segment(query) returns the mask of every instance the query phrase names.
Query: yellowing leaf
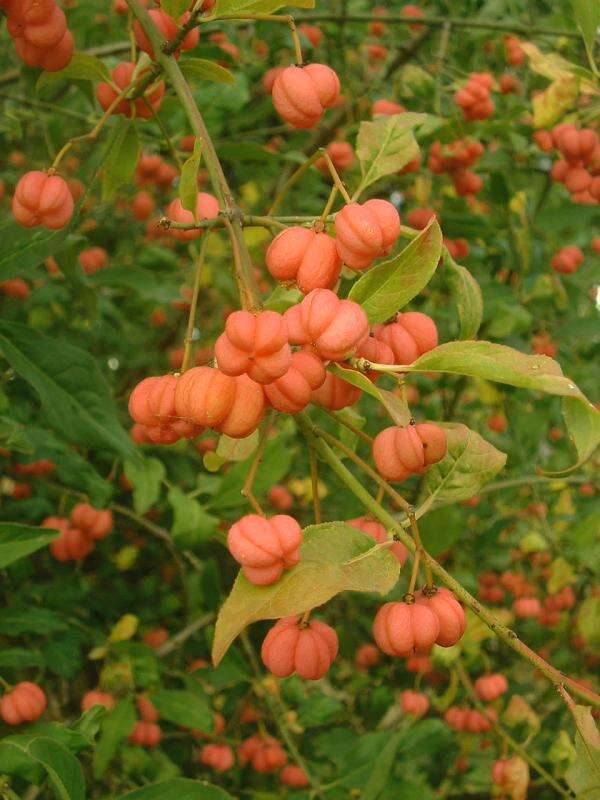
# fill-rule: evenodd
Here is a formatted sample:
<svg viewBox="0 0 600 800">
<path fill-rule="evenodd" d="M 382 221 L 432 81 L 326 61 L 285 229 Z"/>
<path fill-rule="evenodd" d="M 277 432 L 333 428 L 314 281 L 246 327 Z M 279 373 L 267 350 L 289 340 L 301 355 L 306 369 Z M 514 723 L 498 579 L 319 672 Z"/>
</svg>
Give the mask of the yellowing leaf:
<svg viewBox="0 0 600 800">
<path fill-rule="evenodd" d="M 530 68 L 535 72 L 547 78 L 552 81 L 561 79 L 566 77 L 577 76 L 580 81 L 581 90 L 586 93 L 598 94 L 599 91 L 590 72 L 569 61 L 556 52 L 544 53 L 537 46 L 530 42 L 521 42 L 520 46 L 528 57 Z"/>
<path fill-rule="evenodd" d="M 111 643 L 115 643 L 129 640 L 134 636 L 137 630 L 139 622 L 138 618 L 132 614 L 125 614 L 113 627 L 109 635 L 109 640 Z"/>
<path fill-rule="evenodd" d="M 542 92 L 532 97 L 533 115 L 533 123 L 535 128 L 549 128 L 562 118 L 566 111 L 574 105 L 579 93 L 579 79 L 571 75 L 556 80 Z"/>
</svg>

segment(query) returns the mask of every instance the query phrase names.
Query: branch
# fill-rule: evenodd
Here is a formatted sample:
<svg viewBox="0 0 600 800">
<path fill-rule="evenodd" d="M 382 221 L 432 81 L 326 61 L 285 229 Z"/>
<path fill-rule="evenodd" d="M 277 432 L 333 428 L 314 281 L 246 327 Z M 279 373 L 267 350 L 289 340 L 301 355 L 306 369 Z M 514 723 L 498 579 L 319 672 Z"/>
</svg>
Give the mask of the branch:
<svg viewBox="0 0 600 800">
<path fill-rule="evenodd" d="M 519 639 L 516 633 L 505 626 L 438 563 L 427 553 L 423 551 L 422 556 L 433 572 L 459 599 L 484 621 L 489 628 L 507 645 L 537 669 L 558 688 L 566 684 L 575 693 L 592 705 L 600 708 L 600 697 L 594 692 L 583 687 L 548 663 Z M 399 522 L 376 502 L 362 484 L 345 466 L 325 441 L 316 435 L 314 426 L 307 414 L 304 412 L 295 416 L 298 426 L 308 440 L 338 477 L 376 518 L 395 533 L 397 537 L 411 552 L 415 553 L 415 544 Z"/>
</svg>

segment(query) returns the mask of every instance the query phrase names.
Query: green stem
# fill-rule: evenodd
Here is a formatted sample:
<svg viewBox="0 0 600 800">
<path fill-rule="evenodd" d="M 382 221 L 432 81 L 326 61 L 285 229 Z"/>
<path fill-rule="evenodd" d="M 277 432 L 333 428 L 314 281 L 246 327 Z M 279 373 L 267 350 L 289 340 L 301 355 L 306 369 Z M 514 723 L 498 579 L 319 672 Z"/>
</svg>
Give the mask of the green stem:
<svg viewBox="0 0 600 800">
<path fill-rule="evenodd" d="M 519 639 L 516 633 L 505 626 L 438 563 L 428 554 L 424 552 L 423 557 L 430 566 L 433 574 L 437 577 L 467 606 L 509 647 L 526 660 L 556 686 L 560 687 L 566 684 L 577 695 L 596 707 L 600 707 L 600 696 L 566 676 L 542 658 Z M 397 537 L 411 552 L 415 553 L 415 544 L 399 522 L 376 502 L 362 484 L 345 466 L 326 442 L 315 434 L 314 426 L 305 412 L 295 416 L 298 426 L 310 443 L 338 477 L 379 521 L 395 533 Z"/>
<path fill-rule="evenodd" d="M 184 342 L 184 355 L 181 370 L 183 374 L 190 366 L 192 351 L 194 327 L 201 280 L 209 236 L 208 232 L 202 241 L 197 260 L 193 290 L 190 306 L 188 320 Z"/>
</svg>

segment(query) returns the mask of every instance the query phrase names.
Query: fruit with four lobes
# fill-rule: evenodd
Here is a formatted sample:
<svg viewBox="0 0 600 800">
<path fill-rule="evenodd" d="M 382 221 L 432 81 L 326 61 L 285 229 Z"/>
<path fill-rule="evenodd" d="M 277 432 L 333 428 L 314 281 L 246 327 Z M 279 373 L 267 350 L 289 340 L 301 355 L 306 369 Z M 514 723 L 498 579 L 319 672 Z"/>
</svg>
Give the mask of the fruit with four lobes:
<svg viewBox="0 0 600 800">
<path fill-rule="evenodd" d="M 97 509 L 86 503 L 80 503 L 75 506 L 71 512 L 70 518 L 72 525 L 82 531 L 93 540 L 100 540 L 106 538 L 111 532 L 113 528 L 113 518 L 111 510 L 103 510 Z"/>
<path fill-rule="evenodd" d="M 355 404 L 360 398 L 362 393 L 360 389 L 334 374 L 330 372 L 326 372 L 325 380 L 322 386 L 312 392 L 311 399 L 313 403 L 331 411 L 338 411 Z"/>
<path fill-rule="evenodd" d="M 401 229 L 400 217 L 394 205 L 384 199 L 370 199 L 363 204 L 349 203 L 335 217 L 336 244 L 339 255 L 345 265 L 356 270 L 363 270 L 371 266 L 374 260 L 388 254 L 396 243 Z"/>
<path fill-rule="evenodd" d="M 33 227 L 42 226 L 52 230 L 57 230 L 63 228 L 70 222 L 74 207 L 74 202 L 66 181 L 58 175 L 51 175 L 38 171 L 30 171 L 23 176 L 17 184 L 12 201 L 12 211 L 16 220 L 25 227 Z"/>
<path fill-rule="evenodd" d="M 279 777 L 281 783 L 292 788 L 306 788 L 309 784 L 308 777 L 305 772 L 300 766 L 289 764 L 284 767 L 281 771 Z"/>
<path fill-rule="evenodd" d="M 505 677 L 501 674 L 496 673 L 482 676 L 475 681 L 475 691 L 482 702 L 492 702 L 500 697 L 508 691 L 508 683 Z"/>
<path fill-rule="evenodd" d="M 133 83 L 136 66 L 133 62 L 121 62 L 111 71 L 112 83 L 99 83 L 96 88 L 96 97 L 104 112 L 108 110 L 122 91 Z M 141 97 L 132 100 L 124 99 L 113 109 L 112 114 L 122 114 L 130 117 L 135 116 L 142 119 L 150 119 L 160 108 L 165 91 L 165 84 L 161 80 L 151 92 L 147 92 Z"/>
<path fill-rule="evenodd" d="M 232 750 L 229 746 L 212 743 L 204 746 L 199 754 L 199 761 L 206 766 L 218 772 L 226 772 L 234 766 L 234 755 Z"/>
<path fill-rule="evenodd" d="M 53 0 L 15 0 L 5 5 L 7 16 L 7 30 L 12 39 L 18 56 L 29 67 L 40 67 L 47 71 L 58 71 L 67 66 L 72 58 L 74 47 L 73 37 L 68 29 L 64 13 Z"/>
<path fill-rule="evenodd" d="M 308 129 L 314 127 L 321 118 L 325 110 L 335 105 L 340 93 L 340 83 L 336 72 L 326 65 L 314 63 L 304 67 L 292 66 L 286 68 L 276 76 L 272 89 L 272 96 L 275 109 L 283 119 L 297 129 Z"/>
<path fill-rule="evenodd" d="M 28 681 L 19 683 L 4 694 L 0 700 L 0 716 L 7 725 L 17 725 L 27 722 L 33 722 L 40 718 L 46 707 L 47 701 L 43 690 L 35 684 Z"/>
<path fill-rule="evenodd" d="M 369 336 L 361 345 L 357 351 L 356 356 L 363 359 L 372 364 L 382 364 L 395 365 L 395 360 L 394 355 L 390 347 L 384 342 L 378 339 L 373 336 Z M 382 376 L 382 373 L 375 370 L 371 370 L 367 372 L 367 377 L 373 381 Z"/>
<path fill-rule="evenodd" d="M 217 199 L 209 193 L 199 192 L 196 199 L 195 214 L 188 210 L 183 208 L 180 198 L 173 199 L 166 210 L 166 214 L 167 218 L 176 223 L 188 225 L 192 225 L 197 222 L 217 219 L 219 212 L 219 205 Z M 194 228 L 187 230 L 181 230 L 173 228 L 169 228 L 169 233 L 172 237 L 185 242 L 193 241 L 199 238 L 204 232 L 202 228 Z"/>
<path fill-rule="evenodd" d="M 281 769 L 287 762 L 287 755 L 277 740 L 269 736 L 261 736 L 255 735 L 244 741 L 238 748 L 237 752 L 239 761 L 242 767 L 249 762 L 255 771 L 264 774 L 271 774 Z"/>
<path fill-rule="evenodd" d="M 403 690 L 398 699 L 403 712 L 407 715 L 419 718 L 425 715 L 429 709 L 429 699 L 426 694 L 420 692 L 409 690 Z"/>
<path fill-rule="evenodd" d="M 551 267 L 555 272 L 565 274 L 571 274 L 577 271 L 583 262 L 584 258 L 582 251 L 577 246 L 567 246 L 557 251 L 552 258 L 551 263 Z"/>
<path fill-rule="evenodd" d="M 348 520 L 347 524 L 360 530 L 371 538 L 377 543 L 381 543 L 392 540 L 383 524 L 373 519 L 366 517 L 359 517 L 359 518 Z M 402 542 L 395 542 L 388 548 L 402 566 L 408 557 L 408 550 Z"/>
<path fill-rule="evenodd" d="M 313 353 L 306 350 L 302 350 L 292 354 L 290 367 L 283 376 L 271 383 L 266 384 L 263 388 L 267 400 L 274 408 L 283 413 L 296 414 L 303 410 L 311 401 L 312 392 L 321 388 L 326 380 L 327 373 L 322 361 Z"/>
<path fill-rule="evenodd" d="M 369 334 L 369 326 L 365 312 L 357 303 L 346 299 L 342 300 L 334 292 L 327 289 L 315 289 L 306 296 L 300 304 L 290 307 L 284 314 L 288 328 L 289 340 L 292 344 L 310 345 L 318 356 L 326 360 L 341 361 L 354 355 L 359 347 Z"/>
<path fill-rule="evenodd" d="M 180 27 L 188 21 L 189 17 L 189 12 L 185 13 L 178 22 L 162 10 L 151 9 L 148 13 L 154 25 L 157 29 L 164 41 L 172 40 L 179 32 Z M 154 50 L 150 41 L 143 29 L 139 21 L 135 20 L 133 24 L 133 30 L 137 46 L 146 53 L 153 59 L 155 58 Z M 197 46 L 199 39 L 199 29 L 195 27 L 188 32 L 174 54 L 175 59 L 179 58 L 181 51 L 187 51 Z"/>
<path fill-rule="evenodd" d="M 388 345 L 392 351 L 396 365 L 412 364 L 418 357 L 438 346 L 438 332 L 434 321 L 426 315 L 420 312 L 398 313 L 394 321 L 388 324 L 378 324 L 373 327 L 373 336 Z"/>
<path fill-rule="evenodd" d="M 215 344 L 215 354 L 219 369 L 228 376 L 235 376 L 246 374 L 257 383 L 266 384 L 271 383 L 284 375 L 291 366 L 292 353 L 288 341 L 287 325 L 284 317 L 277 312 L 268 310 L 254 314 L 248 311 L 240 310 L 232 313 L 228 316 L 224 332 L 220 335 Z"/>
<path fill-rule="evenodd" d="M 342 265 L 334 239 L 326 233 L 318 233 L 312 229 L 295 226 L 282 231 L 271 243 L 266 253 L 265 262 L 270 274 L 281 283 L 295 282 L 302 293 L 307 294 L 316 289 L 333 289 L 338 281 Z"/>
<path fill-rule="evenodd" d="M 296 616 L 280 619 L 268 633 L 263 642 L 261 656 L 264 664 L 276 677 L 287 677 L 295 673 L 306 680 L 319 680 L 325 676 L 338 653 L 338 637 L 333 629 L 320 621 L 313 620 L 304 625 Z"/>
<path fill-rule="evenodd" d="M 102 706 L 109 711 L 113 709 L 115 705 L 115 698 L 110 694 L 95 690 L 87 692 L 82 698 L 81 703 L 81 711 L 84 712 L 95 706 Z"/>
<path fill-rule="evenodd" d="M 128 738 L 131 743 L 138 746 L 148 748 L 154 748 L 159 746 L 162 738 L 162 733 L 160 728 L 156 723 L 143 721 L 136 722 L 132 732 Z"/>
<path fill-rule="evenodd" d="M 178 378 L 175 394 L 175 410 L 176 416 L 202 428 L 209 427 L 234 438 L 244 438 L 255 430 L 262 420 L 265 409 L 265 399 L 262 387 L 246 375 L 241 375 L 234 378 L 223 374 L 217 369 L 205 366 L 192 368 Z"/>
<path fill-rule="evenodd" d="M 362 645 L 357 649 L 354 660 L 355 668 L 361 671 L 366 671 L 372 667 L 377 666 L 380 660 L 381 654 L 377 647 L 372 644 L 368 643 Z"/>
<path fill-rule="evenodd" d="M 405 658 L 415 653 L 427 654 L 439 636 L 440 626 L 438 618 L 427 606 L 418 603 L 390 602 L 383 605 L 377 612 L 373 625 L 373 634 L 378 647 L 389 656 L 401 657 Z"/>
<path fill-rule="evenodd" d="M 279 579 L 284 571 L 300 562 L 300 548 L 302 541 L 302 531 L 297 521 L 288 515 L 276 515 L 268 519 L 255 514 L 250 514 L 241 518 L 230 528 L 227 538 L 227 545 L 231 554 L 241 566 L 244 576 L 253 584 L 263 586 L 270 585 Z"/>
<path fill-rule="evenodd" d="M 50 543 L 49 547 L 52 554 L 58 561 L 63 562 L 74 560 L 81 560 L 87 557 L 92 551 L 94 547 L 94 543 L 88 535 L 79 529 L 71 527 L 69 520 L 56 517 L 47 517 L 42 523 L 42 527 L 60 530 L 60 535 Z"/>
<path fill-rule="evenodd" d="M 389 116 L 397 114 L 403 113 L 407 110 L 403 105 L 384 99 L 379 99 L 372 104 L 371 111 L 372 116 L 383 115 Z"/>
<path fill-rule="evenodd" d="M 433 423 L 421 423 L 416 425 L 410 425 L 404 428 L 397 426 L 392 426 L 381 431 L 374 440 L 372 449 L 375 465 L 379 474 L 387 480 L 396 481 L 402 481 L 415 474 L 423 474 L 427 468 L 443 459 L 447 450 L 447 441 L 444 429 Z"/>
<path fill-rule="evenodd" d="M 446 588 L 432 589 L 426 588 L 415 594 L 415 603 L 423 605 L 431 610 L 437 618 L 439 623 L 439 633 L 435 641 L 439 645 L 443 647 L 450 647 L 456 644 L 462 637 L 466 629 L 466 618 L 464 610 L 451 591 Z"/>
<path fill-rule="evenodd" d="M 343 141 L 333 141 L 326 147 L 326 151 L 337 172 L 342 173 L 352 166 L 354 159 L 354 151 L 350 143 Z M 331 177 L 331 171 L 324 156 L 315 161 L 314 165 L 325 177 Z"/>
</svg>

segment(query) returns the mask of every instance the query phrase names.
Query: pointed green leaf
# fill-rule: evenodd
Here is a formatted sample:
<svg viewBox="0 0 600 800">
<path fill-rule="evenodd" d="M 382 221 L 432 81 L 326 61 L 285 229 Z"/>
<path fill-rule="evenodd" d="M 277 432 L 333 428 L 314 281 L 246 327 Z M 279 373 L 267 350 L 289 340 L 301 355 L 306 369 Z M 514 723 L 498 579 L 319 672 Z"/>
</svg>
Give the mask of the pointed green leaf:
<svg viewBox="0 0 600 800">
<path fill-rule="evenodd" d="M 235 77 L 229 70 L 217 63 L 206 59 L 198 58 L 188 58 L 181 62 L 181 69 L 186 78 L 191 82 L 210 82 L 222 84 L 231 84 L 235 83 Z"/>
<path fill-rule="evenodd" d="M 133 486 L 133 492 L 134 508 L 137 514 L 143 515 L 154 506 L 160 497 L 161 486 L 166 474 L 165 466 L 159 459 L 148 457 L 135 461 L 126 461 L 124 465 L 124 473 Z"/>
<path fill-rule="evenodd" d="M 356 151 L 361 166 L 362 176 L 359 193 L 376 181 L 385 176 L 399 172 L 403 167 L 417 156 L 419 149 L 412 130 L 425 121 L 427 115 L 410 112 L 377 117 L 374 121 L 361 121 L 357 138 Z"/>
<path fill-rule="evenodd" d="M 201 159 L 202 149 L 202 145 L 201 140 L 196 139 L 194 145 L 193 153 L 182 166 L 179 187 L 179 194 L 183 208 L 187 209 L 195 215 L 198 190 L 198 171 Z"/>
<path fill-rule="evenodd" d="M 445 269 L 447 273 L 452 293 L 457 306 L 460 325 L 460 339 L 474 339 L 480 327 L 483 316 L 483 299 L 479 285 L 471 273 L 464 267 L 447 258 L 445 262 Z"/>
<path fill-rule="evenodd" d="M 46 546 L 59 535 L 58 531 L 50 529 L 8 522 L 0 522 L 0 569 Z"/>
</svg>

